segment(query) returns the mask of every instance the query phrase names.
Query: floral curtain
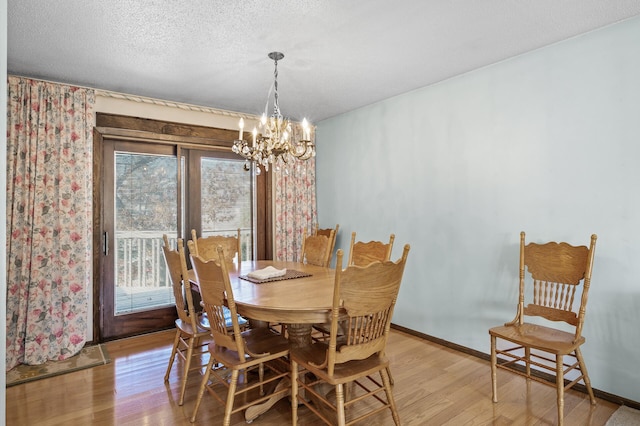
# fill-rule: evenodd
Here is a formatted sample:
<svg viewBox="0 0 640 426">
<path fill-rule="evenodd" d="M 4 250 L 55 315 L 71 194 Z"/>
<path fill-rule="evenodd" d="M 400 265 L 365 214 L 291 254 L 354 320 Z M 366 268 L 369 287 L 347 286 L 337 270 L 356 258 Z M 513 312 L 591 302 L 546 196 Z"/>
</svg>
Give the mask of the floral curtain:
<svg viewBox="0 0 640 426">
<path fill-rule="evenodd" d="M 305 161 L 296 161 L 291 170 L 283 169 L 273 171 L 274 200 L 275 210 L 274 218 L 275 228 L 274 236 L 275 244 L 275 259 L 286 261 L 299 261 L 303 232 L 306 227 L 308 235 L 317 221 L 315 166 L 315 158 Z M 298 140 L 302 134 L 301 126 L 294 126 L 292 138 Z"/>
<path fill-rule="evenodd" d="M 92 133 L 94 125 L 93 106 L 95 102 L 93 90 L 10 76 L 8 80 L 7 136 L 7 291 L 6 328 L 6 365 L 8 370 L 21 363 L 35 365 L 51 360 L 61 360 L 76 354 L 85 344 L 87 328 L 88 291 L 91 277 L 91 225 Z"/>
</svg>

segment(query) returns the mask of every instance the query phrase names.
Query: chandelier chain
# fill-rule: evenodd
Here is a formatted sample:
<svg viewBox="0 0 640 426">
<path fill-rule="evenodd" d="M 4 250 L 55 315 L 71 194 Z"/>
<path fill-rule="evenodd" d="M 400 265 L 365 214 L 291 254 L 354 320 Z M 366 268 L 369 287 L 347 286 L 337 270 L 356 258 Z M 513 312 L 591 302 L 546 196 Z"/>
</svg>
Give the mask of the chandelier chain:
<svg viewBox="0 0 640 426">
<path fill-rule="evenodd" d="M 277 56 L 274 60 L 275 67 L 274 72 L 274 113 L 277 117 L 281 117 L 280 108 L 279 110 L 278 88 L 278 71 L 277 64 L 278 66 L 278 61 Z"/>
</svg>

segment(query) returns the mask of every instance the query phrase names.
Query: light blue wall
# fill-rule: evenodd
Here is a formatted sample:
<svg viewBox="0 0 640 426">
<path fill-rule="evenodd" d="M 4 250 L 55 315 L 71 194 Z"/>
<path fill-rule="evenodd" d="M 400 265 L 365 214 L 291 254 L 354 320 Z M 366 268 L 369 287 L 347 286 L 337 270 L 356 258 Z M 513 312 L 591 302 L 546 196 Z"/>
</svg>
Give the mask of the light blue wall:
<svg viewBox="0 0 640 426">
<path fill-rule="evenodd" d="M 555 240 L 587 245 L 592 232 L 599 235 L 584 333 L 588 340 L 583 349 L 594 388 L 640 402 L 640 277 L 637 266 L 640 254 L 640 19 L 634 19 L 317 123 L 317 194 L 320 225 L 341 224 L 337 247 L 348 251 L 351 230 L 357 231 L 359 240 L 386 239 L 391 232 L 396 234 L 393 258 L 399 257 L 404 243 L 412 245 L 393 323 L 489 354 L 488 328 L 513 319 L 517 295 L 519 231 L 526 230 L 529 242 Z M 398 64 L 397 78 L 402 78 L 402 64 Z"/>
</svg>

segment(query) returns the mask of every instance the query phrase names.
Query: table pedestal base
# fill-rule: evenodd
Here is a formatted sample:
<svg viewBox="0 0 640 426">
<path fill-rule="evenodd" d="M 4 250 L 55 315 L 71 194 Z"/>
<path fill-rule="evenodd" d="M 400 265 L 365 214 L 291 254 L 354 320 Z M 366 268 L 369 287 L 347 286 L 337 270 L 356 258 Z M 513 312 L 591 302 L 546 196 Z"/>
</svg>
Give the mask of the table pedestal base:
<svg viewBox="0 0 640 426">
<path fill-rule="evenodd" d="M 303 347 L 311 345 L 312 340 L 311 337 L 312 324 L 288 324 L 287 327 L 288 339 L 292 347 Z M 280 394 L 273 397 L 261 404 L 253 405 L 245 410 L 245 420 L 248 424 L 267 411 L 277 402 L 281 399 L 290 395 L 290 392 L 284 394 Z M 282 379 L 276 386 L 274 393 L 287 387 L 290 388 L 291 384 L 289 379 Z"/>
<path fill-rule="evenodd" d="M 292 347 L 307 347 L 311 345 L 312 341 L 311 337 L 312 325 L 310 324 L 288 324 L 287 327 L 288 339 Z"/>
<path fill-rule="evenodd" d="M 266 412 L 277 402 L 281 399 L 290 395 L 290 391 L 273 397 L 261 404 L 254 405 L 250 407 L 245 410 L 245 422 L 250 423 L 262 414 Z M 283 378 L 276 386 L 273 393 L 275 393 L 285 388 L 290 388 L 291 384 L 289 379 Z"/>
</svg>

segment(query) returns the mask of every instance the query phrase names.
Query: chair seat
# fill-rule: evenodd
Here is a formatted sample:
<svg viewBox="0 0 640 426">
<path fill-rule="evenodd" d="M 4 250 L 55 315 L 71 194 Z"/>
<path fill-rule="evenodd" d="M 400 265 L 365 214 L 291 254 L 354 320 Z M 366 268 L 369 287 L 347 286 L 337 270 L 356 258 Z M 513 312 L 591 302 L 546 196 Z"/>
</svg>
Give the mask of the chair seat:
<svg viewBox="0 0 640 426">
<path fill-rule="evenodd" d="M 334 385 L 350 382 L 360 377 L 371 375 L 389 366 L 389 362 L 386 357 L 375 354 L 363 360 L 354 360 L 339 364 L 335 364 L 335 368 L 333 376 L 328 376 L 326 367 L 320 368 L 313 366 L 320 364 L 325 360 L 328 348 L 328 345 L 323 343 L 315 343 L 308 347 L 296 348 L 292 348 L 290 352 L 290 358 L 299 364 L 303 365 L 310 372 L 329 384 Z"/>
<path fill-rule="evenodd" d="M 175 321 L 175 326 L 184 333 L 189 334 L 194 336 L 199 335 L 206 335 L 209 333 L 208 322 L 209 321 L 203 322 L 200 316 L 197 326 L 197 330 L 193 330 L 193 328 L 191 324 L 178 318 Z"/>
<path fill-rule="evenodd" d="M 256 354 L 267 354 L 277 356 L 286 356 L 289 351 L 289 343 L 287 339 L 265 327 L 260 327 L 247 330 L 241 333 L 245 341 L 246 349 L 250 352 Z M 219 346 L 214 341 L 209 344 L 209 350 L 215 359 L 231 369 L 244 368 L 264 361 L 260 357 L 244 359 L 239 359 L 238 352 Z"/>
<path fill-rule="evenodd" d="M 231 317 L 231 313 L 229 309 L 225 307 L 224 312 L 225 325 L 230 329 L 233 325 Z M 207 315 L 203 311 L 201 319 L 201 323 L 204 327 L 209 328 L 209 321 Z M 245 328 L 248 324 L 248 320 L 238 315 L 238 323 L 241 328 Z"/>
<path fill-rule="evenodd" d="M 539 325 L 525 323 L 521 325 L 507 325 L 495 327 L 489 330 L 489 334 L 493 336 L 519 344 L 559 355 L 566 355 L 572 353 L 574 350 L 585 342 L 585 338 L 581 337 L 574 342 L 575 334 Z"/>
</svg>

